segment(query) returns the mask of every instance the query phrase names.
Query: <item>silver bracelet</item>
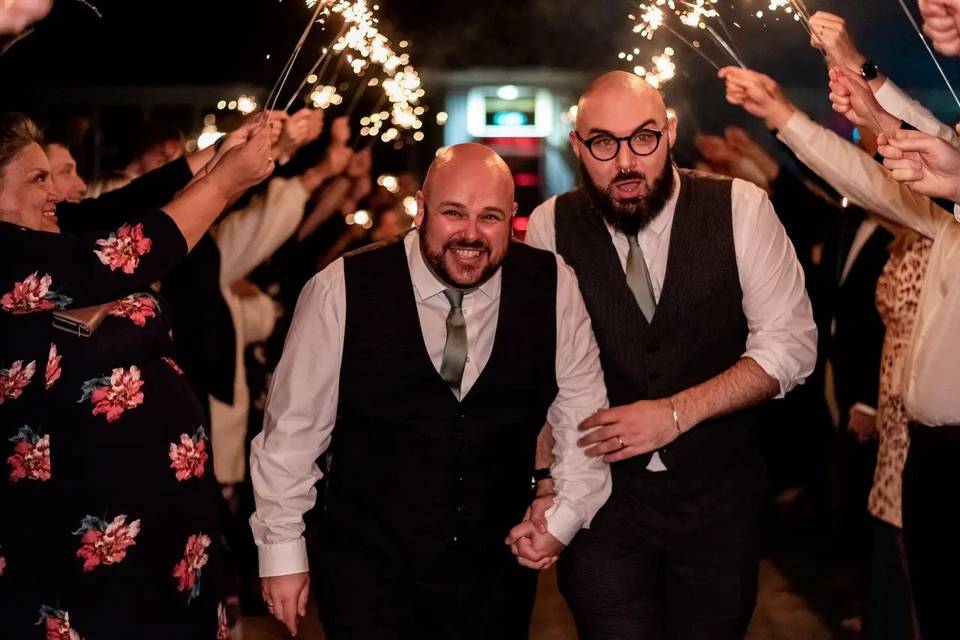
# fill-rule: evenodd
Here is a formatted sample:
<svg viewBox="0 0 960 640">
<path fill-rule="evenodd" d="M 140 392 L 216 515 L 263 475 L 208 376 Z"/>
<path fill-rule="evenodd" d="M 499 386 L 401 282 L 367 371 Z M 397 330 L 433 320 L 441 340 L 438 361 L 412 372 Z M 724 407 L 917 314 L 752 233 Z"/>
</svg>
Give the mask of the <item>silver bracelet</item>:
<svg viewBox="0 0 960 640">
<path fill-rule="evenodd" d="M 679 419 L 679 415 L 677 410 L 674 404 L 672 397 L 667 397 L 668 401 L 671 407 L 673 415 L 673 419 L 678 432 L 678 433 L 682 434 L 683 432 L 680 426 Z"/>
</svg>

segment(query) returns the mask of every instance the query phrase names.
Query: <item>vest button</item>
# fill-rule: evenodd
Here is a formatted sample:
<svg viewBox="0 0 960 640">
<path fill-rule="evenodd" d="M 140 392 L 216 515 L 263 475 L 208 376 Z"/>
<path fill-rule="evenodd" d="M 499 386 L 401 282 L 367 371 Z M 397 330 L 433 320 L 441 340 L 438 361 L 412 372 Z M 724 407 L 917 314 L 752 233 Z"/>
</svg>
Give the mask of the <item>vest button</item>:
<svg viewBox="0 0 960 640">
<path fill-rule="evenodd" d="M 465 416 L 464 412 L 461 411 L 456 414 L 456 418 L 461 420 L 465 418 Z"/>
<path fill-rule="evenodd" d="M 457 505 L 456 507 L 456 511 L 458 512 L 462 512 L 464 507 L 462 506 L 464 505 Z"/>
</svg>

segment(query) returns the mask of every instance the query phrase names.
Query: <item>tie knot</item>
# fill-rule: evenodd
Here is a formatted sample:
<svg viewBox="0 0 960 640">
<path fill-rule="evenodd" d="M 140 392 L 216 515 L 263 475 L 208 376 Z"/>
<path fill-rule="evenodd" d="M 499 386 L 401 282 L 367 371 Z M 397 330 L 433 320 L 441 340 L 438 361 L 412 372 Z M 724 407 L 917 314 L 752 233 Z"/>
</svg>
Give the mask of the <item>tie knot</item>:
<svg viewBox="0 0 960 640">
<path fill-rule="evenodd" d="M 462 303 L 464 295 L 464 291 L 445 289 L 444 294 L 448 300 L 450 304 L 452 309 L 459 309 L 462 307 Z"/>
<path fill-rule="evenodd" d="M 639 247 L 638 236 L 635 234 L 627 235 L 628 243 L 630 247 Z"/>
</svg>

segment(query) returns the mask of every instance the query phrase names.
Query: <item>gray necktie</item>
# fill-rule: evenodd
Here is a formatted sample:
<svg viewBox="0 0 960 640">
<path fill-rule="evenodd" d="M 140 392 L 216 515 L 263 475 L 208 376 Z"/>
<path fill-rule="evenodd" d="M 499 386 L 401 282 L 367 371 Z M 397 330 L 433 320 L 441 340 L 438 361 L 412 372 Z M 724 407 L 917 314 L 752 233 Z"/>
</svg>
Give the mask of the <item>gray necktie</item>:
<svg viewBox="0 0 960 640">
<path fill-rule="evenodd" d="M 656 308 L 656 304 L 652 284 L 642 251 L 635 235 L 628 235 L 629 247 L 626 270 L 626 278 L 628 286 L 632 292 L 641 311 L 649 323 L 652 318 Z"/>
<path fill-rule="evenodd" d="M 451 307 L 446 320 L 447 335 L 440 370 L 440 374 L 459 400 L 461 382 L 467 356 L 467 340 L 464 316 L 462 312 L 462 303 L 465 292 L 447 289 L 444 293 L 450 303 Z"/>
</svg>

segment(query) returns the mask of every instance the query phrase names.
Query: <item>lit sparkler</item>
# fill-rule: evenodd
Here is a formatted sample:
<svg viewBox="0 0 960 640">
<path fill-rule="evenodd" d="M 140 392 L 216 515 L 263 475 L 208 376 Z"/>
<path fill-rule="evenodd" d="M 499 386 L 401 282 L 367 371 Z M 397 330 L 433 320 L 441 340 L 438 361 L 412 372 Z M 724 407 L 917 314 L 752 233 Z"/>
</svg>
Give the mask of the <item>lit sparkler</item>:
<svg viewBox="0 0 960 640">
<path fill-rule="evenodd" d="M 645 81 L 653 87 L 658 89 L 675 77 L 676 70 L 676 66 L 672 59 L 675 52 L 671 47 L 666 47 L 660 55 L 653 56 L 651 60 L 653 66 L 649 69 L 642 66 L 638 66 L 634 68 L 634 72 L 639 76 L 643 77 Z"/>
</svg>

